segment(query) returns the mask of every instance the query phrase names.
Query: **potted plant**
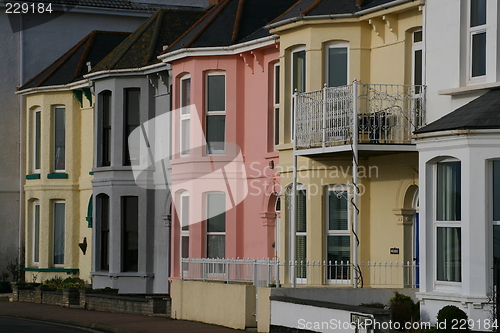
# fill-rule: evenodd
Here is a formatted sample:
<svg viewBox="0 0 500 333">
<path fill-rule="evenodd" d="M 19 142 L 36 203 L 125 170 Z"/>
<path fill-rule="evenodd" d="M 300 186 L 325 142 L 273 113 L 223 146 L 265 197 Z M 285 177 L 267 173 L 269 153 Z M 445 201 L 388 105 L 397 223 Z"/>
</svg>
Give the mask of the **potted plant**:
<svg viewBox="0 0 500 333">
<path fill-rule="evenodd" d="M 11 283 L 6 280 L 9 278 L 10 274 L 5 272 L 2 272 L 0 275 L 1 280 L 0 283 L 0 293 L 8 293 L 12 292 L 10 284 Z"/>
</svg>

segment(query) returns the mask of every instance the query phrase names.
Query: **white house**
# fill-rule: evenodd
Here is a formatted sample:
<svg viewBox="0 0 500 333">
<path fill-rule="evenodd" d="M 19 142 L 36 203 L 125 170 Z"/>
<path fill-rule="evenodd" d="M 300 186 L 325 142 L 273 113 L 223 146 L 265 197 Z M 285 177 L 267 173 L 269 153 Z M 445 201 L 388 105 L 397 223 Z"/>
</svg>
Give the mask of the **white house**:
<svg viewBox="0 0 500 333">
<path fill-rule="evenodd" d="M 469 318 L 475 320 L 473 330 L 489 331 L 488 319 L 492 319 L 492 293 L 494 289 L 493 264 L 500 250 L 500 89 L 500 51 L 498 42 L 499 34 L 499 2 L 492 0 L 427 0 L 424 9 L 425 21 L 424 28 L 427 99 L 427 119 L 429 124 L 415 132 L 419 159 L 420 200 L 419 209 L 421 222 L 420 237 L 421 279 L 419 297 L 421 301 L 422 320 L 435 322 L 437 312 L 444 306 L 450 304 L 457 306 L 466 312 Z"/>
</svg>

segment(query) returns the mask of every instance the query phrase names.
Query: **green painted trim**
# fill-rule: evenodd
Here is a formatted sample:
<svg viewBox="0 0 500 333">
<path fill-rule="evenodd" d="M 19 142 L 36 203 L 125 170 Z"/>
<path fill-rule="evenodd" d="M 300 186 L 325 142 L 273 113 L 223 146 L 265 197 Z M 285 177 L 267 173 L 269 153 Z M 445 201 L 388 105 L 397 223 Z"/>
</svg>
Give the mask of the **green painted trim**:
<svg viewBox="0 0 500 333">
<path fill-rule="evenodd" d="M 71 91 L 73 92 L 75 98 L 80 102 L 80 105 L 83 109 L 83 97 L 82 90 L 78 89 L 76 90 Z"/>
<path fill-rule="evenodd" d="M 92 107 L 92 94 L 90 88 L 86 87 L 87 88 L 82 88 L 83 93 L 89 102 L 91 107 Z M 83 108 L 83 105 L 82 106 Z"/>
<path fill-rule="evenodd" d="M 51 174 L 47 174 L 47 178 L 50 179 L 68 179 L 68 174 L 66 173 L 49 173 Z"/>
<path fill-rule="evenodd" d="M 26 179 L 30 180 L 35 179 L 40 179 L 40 174 L 28 174 L 27 176 L 26 174 Z"/>
<path fill-rule="evenodd" d="M 77 274 L 79 273 L 79 269 L 75 269 L 59 268 L 46 268 L 28 267 L 24 267 L 23 269 L 24 271 L 43 272 L 64 272 L 68 274 Z"/>
<path fill-rule="evenodd" d="M 90 171 L 89 174 L 90 175 L 94 175 L 94 171 Z"/>
</svg>

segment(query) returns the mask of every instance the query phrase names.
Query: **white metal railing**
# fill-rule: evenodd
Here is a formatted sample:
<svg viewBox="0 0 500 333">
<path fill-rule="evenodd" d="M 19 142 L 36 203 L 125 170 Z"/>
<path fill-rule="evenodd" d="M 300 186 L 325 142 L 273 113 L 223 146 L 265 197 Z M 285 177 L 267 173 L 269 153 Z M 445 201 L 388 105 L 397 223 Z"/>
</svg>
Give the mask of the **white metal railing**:
<svg viewBox="0 0 500 333">
<path fill-rule="evenodd" d="M 303 261 L 297 262 L 268 259 L 220 259 L 198 258 L 181 258 L 181 279 L 186 280 L 220 281 L 231 282 L 248 282 L 258 286 L 317 285 L 354 285 L 353 277 L 357 278 L 358 287 L 368 286 L 373 287 L 405 287 L 414 288 L 418 287 L 418 265 L 411 262 L 390 262 L 372 261 L 362 262 L 357 268 L 349 262 L 337 261 Z"/>
<path fill-rule="evenodd" d="M 296 128 L 296 145 L 298 149 L 317 148 L 343 144 L 352 144 L 353 132 L 358 136 L 359 143 L 392 144 L 410 144 L 412 133 L 425 124 L 425 86 L 415 85 L 365 84 L 356 81 L 349 85 L 338 87 L 327 87 L 317 91 L 298 93 L 294 95 L 296 108 L 295 116 Z M 358 128 L 354 131 L 354 117 L 357 117 Z M 356 97 L 354 93 L 354 85 L 358 86 Z"/>
</svg>

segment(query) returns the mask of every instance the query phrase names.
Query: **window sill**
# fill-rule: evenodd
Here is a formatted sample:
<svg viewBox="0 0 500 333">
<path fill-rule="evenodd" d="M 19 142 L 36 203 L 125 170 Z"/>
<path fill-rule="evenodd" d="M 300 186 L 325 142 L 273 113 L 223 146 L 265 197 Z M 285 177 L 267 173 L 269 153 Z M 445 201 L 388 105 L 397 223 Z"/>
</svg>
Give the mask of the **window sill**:
<svg viewBox="0 0 500 333">
<path fill-rule="evenodd" d="M 495 82 L 491 83 L 485 83 L 467 86 L 441 90 L 437 91 L 439 95 L 458 95 L 470 92 L 481 90 L 490 89 L 500 87 L 500 82 Z"/>
<path fill-rule="evenodd" d="M 59 268 L 55 267 L 56 268 L 46 268 L 30 267 L 26 267 L 22 269 L 25 271 L 42 272 L 64 272 L 68 274 L 77 274 L 79 273 L 79 269 L 75 268 L 76 269 Z"/>
<path fill-rule="evenodd" d="M 26 178 L 27 180 L 40 179 L 40 174 L 30 174 L 26 175 Z"/>
<path fill-rule="evenodd" d="M 68 174 L 66 173 L 51 173 L 47 174 L 47 179 L 68 179 Z"/>
</svg>

